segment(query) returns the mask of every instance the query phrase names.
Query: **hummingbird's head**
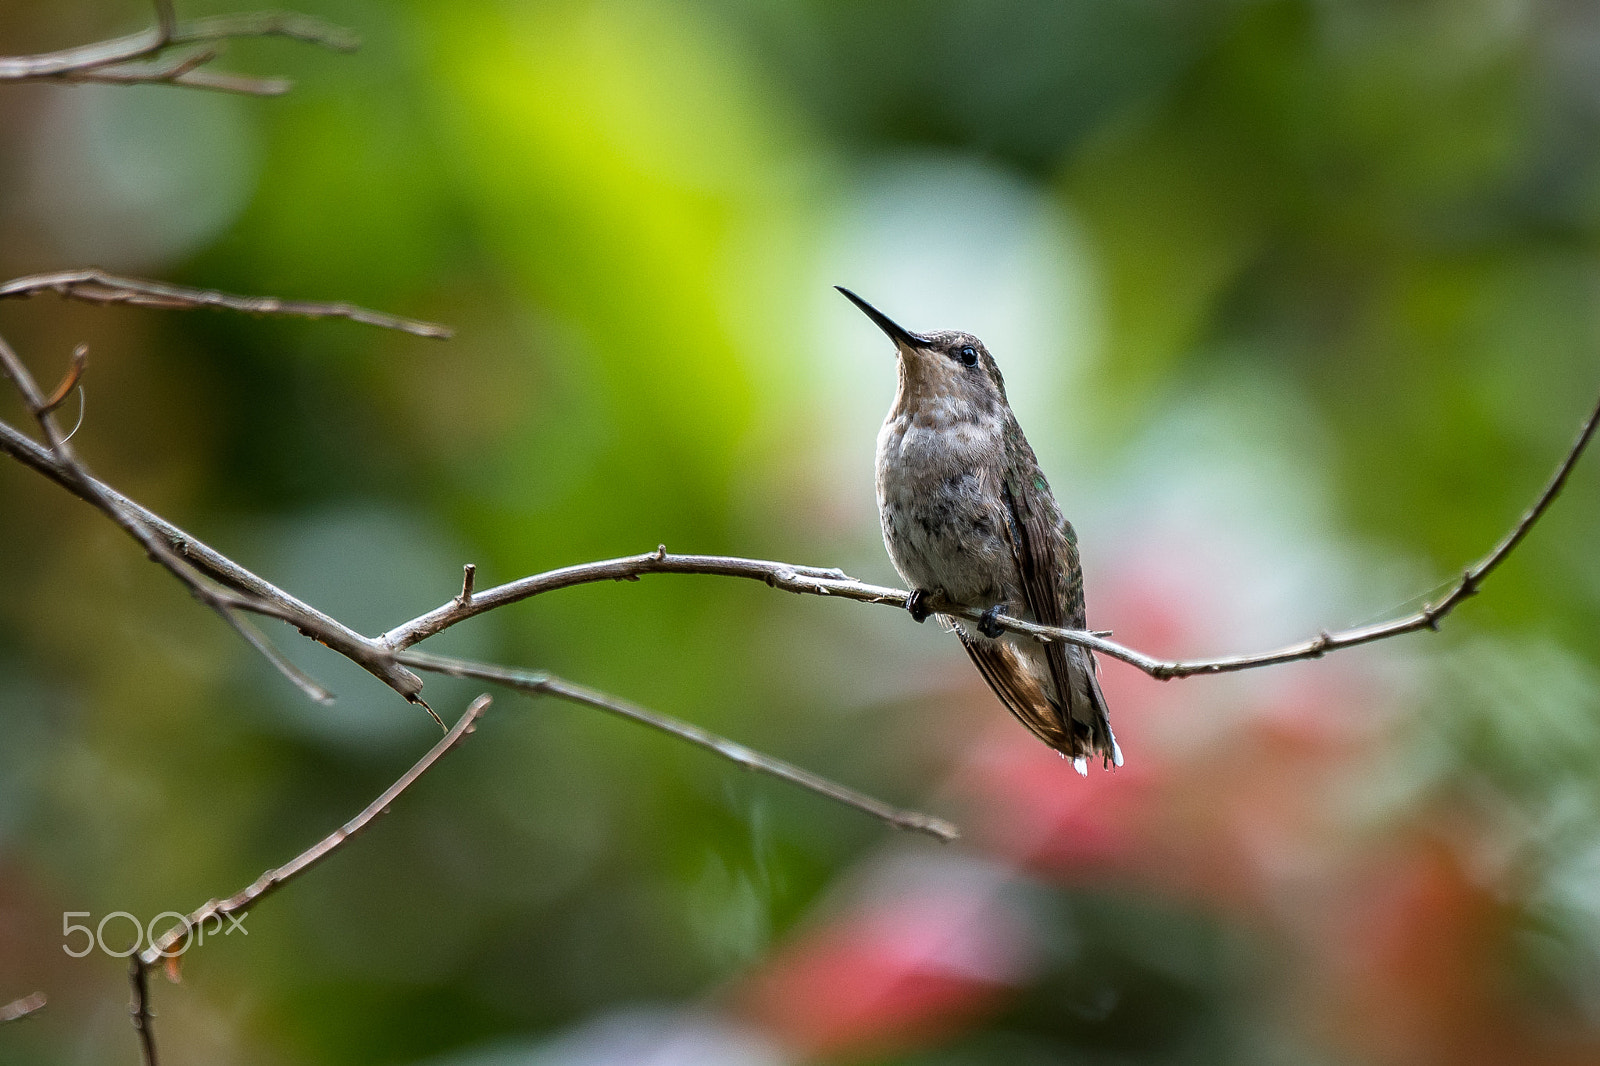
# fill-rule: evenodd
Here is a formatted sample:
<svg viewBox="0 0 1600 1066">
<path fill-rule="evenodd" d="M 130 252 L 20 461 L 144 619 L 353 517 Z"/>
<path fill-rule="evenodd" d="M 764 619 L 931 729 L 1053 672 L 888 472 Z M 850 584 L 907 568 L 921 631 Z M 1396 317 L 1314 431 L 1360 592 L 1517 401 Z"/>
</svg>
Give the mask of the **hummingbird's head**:
<svg viewBox="0 0 1600 1066">
<path fill-rule="evenodd" d="M 899 358 L 901 381 L 900 403 L 914 408 L 940 402 L 954 405 L 959 410 L 988 415 L 1007 403 L 1003 379 L 996 363 L 981 341 L 973 335 L 957 331 L 940 331 L 918 334 L 906 330 L 849 289 L 835 287 L 855 304 L 894 342 Z"/>
</svg>

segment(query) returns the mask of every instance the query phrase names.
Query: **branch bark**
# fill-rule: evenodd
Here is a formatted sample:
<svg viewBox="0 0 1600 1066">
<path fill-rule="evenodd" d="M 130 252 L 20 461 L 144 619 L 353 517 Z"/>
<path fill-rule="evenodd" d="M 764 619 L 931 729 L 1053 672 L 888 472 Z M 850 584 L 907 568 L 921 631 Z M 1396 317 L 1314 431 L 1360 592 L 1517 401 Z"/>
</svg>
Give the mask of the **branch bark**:
<svg viewBox="0 0 1600 1066">
<path fill-rule="evenodd" d="M 455 725 L 415 764 L 354 818 L 280 867 L 265 871 L 258 879 L 225 900 L 212 899 L 158 936 L 150 945 L 130 958 L 131 1016 L 139 1040 L 144 1066 L 158 1066 L 148 983 L 149 970 L 164 959 L 170 962 L 189 947 L 195 929 L 205 930 L 205 922 L 216 921 L 219 929 L 223 919 L 244 911 L 333 854 L 388 810 L 391 804 L 476 728 L 476 723 L 492 701 L 486 694 L 473 701 Z"/>
</svg>

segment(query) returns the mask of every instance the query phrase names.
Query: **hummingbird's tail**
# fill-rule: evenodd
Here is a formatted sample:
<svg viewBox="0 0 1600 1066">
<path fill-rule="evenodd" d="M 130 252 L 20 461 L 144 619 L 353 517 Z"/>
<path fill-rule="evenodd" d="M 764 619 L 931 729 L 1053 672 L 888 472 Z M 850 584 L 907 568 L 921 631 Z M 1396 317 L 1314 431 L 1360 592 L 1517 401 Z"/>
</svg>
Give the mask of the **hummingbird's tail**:
<svg viewBox="0 0 1600 1066">
<path fill-rule="evenodd" d="M 987 639 L 957 626 L 956 631 L 974 664 L 996 695 L 1020 722 L 1047 744 L 1072 760 L 1080 773 L 1086 772 L 1088 758 L 1098 758 L 1108 765 L 1120 766 L 1123 759 L 1110 725 L 1108 707 L 1096 676 L 1097 666 L 1091 651 L 1074 645 L 1039 646 L 1028 640 L 1025 651 L 1012 639 Z M 1058 686 L 1052 678 L 1065 676 L 1066 684 Z M 1062 659 L 1052 665 L 1046 661 L 1058 653 Z"/>
</svg>

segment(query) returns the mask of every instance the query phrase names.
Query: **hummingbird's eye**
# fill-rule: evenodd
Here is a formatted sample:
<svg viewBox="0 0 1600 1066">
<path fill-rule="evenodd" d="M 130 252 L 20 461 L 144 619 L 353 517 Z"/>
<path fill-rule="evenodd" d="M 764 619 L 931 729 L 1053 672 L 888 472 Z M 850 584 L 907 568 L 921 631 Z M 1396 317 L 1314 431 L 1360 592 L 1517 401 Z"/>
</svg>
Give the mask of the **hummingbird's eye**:
<svg viewBox="0 0 1600 1066">
<path fill-rule="evenodd" d="M 963 365 L 970 367 L 977 365 L 978 361 L 978 354 L 975 348 L 969 344 L 960 348 L 957 354 Z"/>
</svg>

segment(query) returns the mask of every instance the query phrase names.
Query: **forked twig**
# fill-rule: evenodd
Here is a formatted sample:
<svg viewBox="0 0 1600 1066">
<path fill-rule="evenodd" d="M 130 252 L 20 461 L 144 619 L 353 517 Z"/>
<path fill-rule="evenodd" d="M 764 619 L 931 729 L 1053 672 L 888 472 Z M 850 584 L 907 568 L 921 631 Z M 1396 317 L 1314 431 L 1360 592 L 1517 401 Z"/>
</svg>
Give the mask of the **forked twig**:
<svg viewBox="0 0 1600 1066">
<path fill-rule="evenodd" d="M 180 25 L 171 0 L 153 0 L 157 25 L 139 33 L 47 53 L 17 56 L 0 56 L 0 81 L 54 80 L 68 82 L 156 83 L 265 96 L 285 93 L 293 83 L 281 78 L 262 78 L 203 69 L 221 54 L 223 44 L 232 39 L 281 37 L 347 52 L 359 47 L 359 38 L 349 31 L 308 15 L 270 12 L 207 18 Z M 171 49 L 175 55 L 162 55 Z"/>
</svg>

